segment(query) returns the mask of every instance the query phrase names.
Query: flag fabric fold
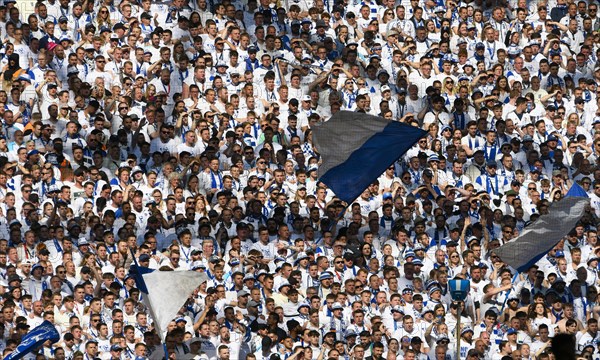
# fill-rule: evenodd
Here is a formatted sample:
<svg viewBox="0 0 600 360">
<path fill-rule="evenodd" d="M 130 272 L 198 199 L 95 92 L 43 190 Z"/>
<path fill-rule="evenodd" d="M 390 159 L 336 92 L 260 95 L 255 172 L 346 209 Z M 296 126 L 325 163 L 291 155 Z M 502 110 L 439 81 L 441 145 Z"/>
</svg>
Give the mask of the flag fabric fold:
<svg viewBox="0 0 600 360">
<path fill-rule="evenodd" d="M 376 179 L 392 164 L 404 154 L 421 138 L 427 133 L 416 127 L 395 121 L 387 120 L 383 118 L 356 112 L 340 111 L 328 121 L 320 124 L 314 128 L 313 141 L 315 148 L 322 157 L 323 161 L 318 170 L 320 180 L 333 190 L 337 197 L 348 203 L 353 201 Z"/>
<path fill-rule="evenodd" d="M 588 194 L 586 192 L 577 182 L 573 182 L 572 186 L 571 187 L 565 195 L 564 197 L 580 197 L 589 198 Z"/>
<path fill-rule="evenodd" d="M 32 330 L 23 337 L 20 344 L 17 346 L 16 350 L 5 357 L 4 360 L 18 360 L 42 346 L 46 341 L 50 340 L 52 344 L 58 342 L 60 339 L 60 335 L 53 324 L 46 320 L 40 325 Z"/>
<path fill-rule="evenodd" d="M 524 231 L 514 240 L 502 246 L 495 251 L 498 256 L 506 263 L 515 269 L 520 272 L 526 271 L 528 267 L 534 264 L 551 250 L 568 232 L 572 230 L 580 219 L 586 206 L 589 205 L 589 199 L 582 197 L 566 197 L 560 201 L 553 203 L 549 208 L 549 213 L 541 216 L 532 224 L 524 229 Z"/>
<path fill-rule="evenodd" d="M 179 311 L 186 303 L 190 294 L 203 282 L 207 280 L 207 274 L 193 271 L 148 271 L 148 269 L 137 265 L 132 265 L 131 268 L 138 288 L 142 294 L 142 298 L 146 305 L 154 321 L 154 326 L 162 340 L 169 324 L 177 315 Z"/>
</svg>

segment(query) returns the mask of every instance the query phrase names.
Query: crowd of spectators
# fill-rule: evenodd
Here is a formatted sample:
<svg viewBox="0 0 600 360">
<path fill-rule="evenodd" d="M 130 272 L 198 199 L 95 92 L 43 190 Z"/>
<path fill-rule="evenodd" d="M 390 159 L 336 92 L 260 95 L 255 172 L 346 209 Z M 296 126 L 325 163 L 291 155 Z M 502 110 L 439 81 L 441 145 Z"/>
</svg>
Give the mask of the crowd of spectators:
<svg viewBox="0 0 600 360">
<path fill-rule="evenodd" d="M 573 359 L 600 359 L 598 321 L 600 315 L 597 226 L 600 210 L 599 28 L 598 3 L 592 0 L 379 0 L 175 0 L 169 1 L 39 0 L 28 14 L 15 0 L 2 0 L 0 7 L 0 352 L 7 356 L 31 330 L 48 319 L 62 338 L 26 355 L 24 359 L 127 360 L 169 359 L 238 360 L 509 360 L 563 360 L 550 345 L 555 336 L 573 336 Z M 322 157 L 312 141 L 314 127 L 342 110 L 365 113 L 423 128 L 428 133 L 353 202 L 346 205 L 318 177 Z M 514 239 L 577 183 L 589 194 L 590 204 L 574 229 L 528 271 L 520 273 L 500 260 L 494 250 Z M 129 267 L 134 263 L 159 271 L 199 271 L 208 275 L 164 333 L 157 333 Z M 450 279 L 470 280 L 466 301 L 453 301 L 447 284 Z"/>
</svg>

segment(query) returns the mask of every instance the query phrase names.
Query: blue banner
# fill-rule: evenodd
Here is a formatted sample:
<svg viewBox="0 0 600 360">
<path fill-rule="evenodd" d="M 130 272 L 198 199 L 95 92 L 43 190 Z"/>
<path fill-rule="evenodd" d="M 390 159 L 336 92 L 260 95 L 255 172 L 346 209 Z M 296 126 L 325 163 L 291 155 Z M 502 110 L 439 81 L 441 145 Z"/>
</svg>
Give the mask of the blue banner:
<svg viewBox="0 0 600 360">
<path fill-rule="evenodd" d="M 41 325 L 35 328 L 23 337 L 20 344 L 17 347 L 15 351 L 6 356 L 4 360 L 15 360 L 23 358 L 26 355 L 38 350 L 46 341 L 50 340 L 52 344 L 60 340 L 60 335 L 53 324 L 48 321 L 44 321 Z"/>
</svg>

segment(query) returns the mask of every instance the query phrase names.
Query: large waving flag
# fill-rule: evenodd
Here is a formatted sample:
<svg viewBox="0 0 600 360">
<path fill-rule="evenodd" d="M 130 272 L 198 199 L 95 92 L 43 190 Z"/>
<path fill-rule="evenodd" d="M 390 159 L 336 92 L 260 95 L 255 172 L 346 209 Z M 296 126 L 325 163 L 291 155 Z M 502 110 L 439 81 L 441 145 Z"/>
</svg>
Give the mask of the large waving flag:
<svg viewBox="0 0 600 360">
<path fill-rule="evenodd" d="M 148 308 L 151 315 L 154 320 L 154 326 L 162 340 L 169 324 L 176 316 L 181 308 L 187 301 L 190 295 L 202 282 L 207 280 L 207 274 L 193 271 L 155 271 L 136 265 L 132 265 L 130 270 L 133 274 L 138 288 L 142 294 L 142 298 Z"/>
<path fill-rule="evenodd" d="M 46 341 L 50 340 L 52 344 L 60 340 L 60 335 L 53 324 L 46 320 L 42 324 L 35 328 L 23 337 L 20 343 L 14 351 L 4 358 L 4 360 L 17 360 L 22 358 L 26 355 L 36 350 L 43 345 Z"/>
<path fill-rule="evenodd" d="M 514 240 L 500 247 L 496 252 L 504 262 L 521 272 L 525 271 L 550 251 L 568 232 L 572 230 L 580 219 L 584 211 L 585 207 L 589 205 L 589 198 L 579 197 L 566 197 L 560 201 L 553 203 L 549 208 L 549 214 L 541 216 L 532 224 L 524 229 L 524 231 Z"/>
<path fill-rule="evenodd" d="M 323 161 L 318 170 L 320 180 L 333 190 L 340 199 L 348 203 L 353 201 L 376 179 L 392 164 L 410 149 L 426 132 L 416 127 L 366 114 L 346 111 L 339 111 L 330 120 L 315 127 L 313 137 L 316 150 L 321 154 Z"/>
</svg>

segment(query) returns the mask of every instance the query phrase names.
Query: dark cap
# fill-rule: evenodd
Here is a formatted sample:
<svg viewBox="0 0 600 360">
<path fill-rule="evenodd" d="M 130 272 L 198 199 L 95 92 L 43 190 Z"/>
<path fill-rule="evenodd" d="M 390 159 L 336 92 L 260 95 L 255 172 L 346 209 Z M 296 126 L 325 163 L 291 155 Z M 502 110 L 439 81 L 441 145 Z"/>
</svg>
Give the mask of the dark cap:
<svg viewBox="0 0 600 360">
<path fill-rule="evenodd" d="M 21 323 L 17 324 L 16 329 L 19 330 L 27 330 L 31 327 L 30 326 L 23 322 L 24 323 Z"/>
</svg>

